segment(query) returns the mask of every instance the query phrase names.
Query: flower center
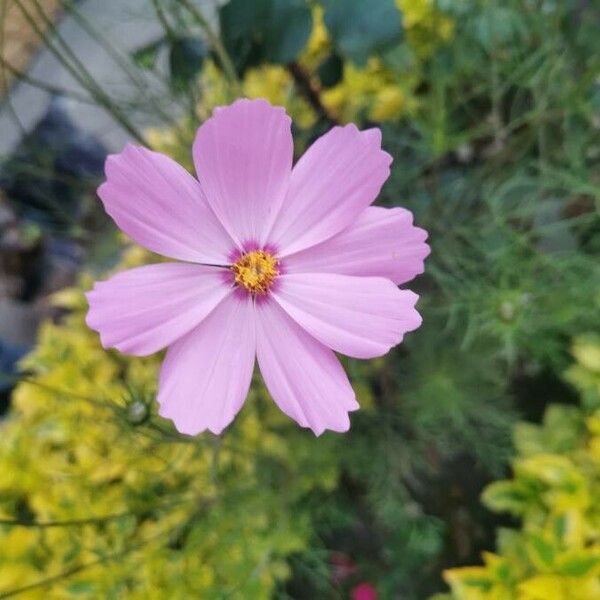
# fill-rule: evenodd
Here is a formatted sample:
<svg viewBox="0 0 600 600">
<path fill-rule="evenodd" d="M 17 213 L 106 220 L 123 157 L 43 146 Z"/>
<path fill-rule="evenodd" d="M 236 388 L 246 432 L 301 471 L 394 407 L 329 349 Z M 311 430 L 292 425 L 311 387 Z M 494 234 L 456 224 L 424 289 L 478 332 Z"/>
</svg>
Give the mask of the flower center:
<svg viewBox="0 0 600 600">
<path fill-rule="evenodd" d="M 271 254 L 263 250 L 255 250 L 242 255 L 231 267 L 234 276 L 234 280 L 236 284 L 243 287 L 249 292 L 256 294 L 265 294 L 269 289 L 274 279 L 279 273 L 277 268 L 278 264 L 278 260 Z"/>
</svg>

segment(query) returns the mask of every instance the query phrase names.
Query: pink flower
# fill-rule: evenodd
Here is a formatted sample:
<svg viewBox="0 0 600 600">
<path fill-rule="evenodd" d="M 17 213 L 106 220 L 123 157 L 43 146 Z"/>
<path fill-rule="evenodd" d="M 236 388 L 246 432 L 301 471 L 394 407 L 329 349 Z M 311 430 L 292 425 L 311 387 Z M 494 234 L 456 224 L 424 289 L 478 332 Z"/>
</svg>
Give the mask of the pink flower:
<svg viewBox="0 0 600 600">
<path fill-rule="evenodd" d="M 351 596 L 352 600 L 377 600 L 378 596 L 377 591 L 370 583 L 364 582 L 355 586 L 351 591 Z"/>
<path fill-rule="evenodd" d="M 345 431 L 350 427 L 348 412 L 358 408 L 354 392 L 334 351 L 358 358 L 381 356 L 402 340 L 404 334 L 419 327 L 422 319 L 414 308 L 418 295 L 396 287 L 422 272 L 428 249 L 425 230 L 413 227 L 409 210 L 371 207 L 389 173 L 391 157 L 382 150 L 379 129 L 360 131 L 353 125 L 335 127 L 316 141 L 292 169 L 293 145 L 290 119 L 283 109 L 261 100 L 243 99 L 218 109 L 199 129 L 192 149 L 198 180 L 167 156 L 131 145 L 106 160 L 106 182 L 97 190 L 107 212 L 127 235 L 150 250 L 181 262 L 161 263 L 132 269 L 97 284 L 88 295 L 87 325 L 100 333 L 102 345 L 141 357 L 169 347 L 160 374 L 158 399 L 161 415 L 173 420 L 179 432 L 194 435 L 207 429 L 218 435 L 233 419 L 245 402 L 256 357 L 265 383 L 279 408 L 302 426 L 321 434 L 324 430 Z"/>
</svg>

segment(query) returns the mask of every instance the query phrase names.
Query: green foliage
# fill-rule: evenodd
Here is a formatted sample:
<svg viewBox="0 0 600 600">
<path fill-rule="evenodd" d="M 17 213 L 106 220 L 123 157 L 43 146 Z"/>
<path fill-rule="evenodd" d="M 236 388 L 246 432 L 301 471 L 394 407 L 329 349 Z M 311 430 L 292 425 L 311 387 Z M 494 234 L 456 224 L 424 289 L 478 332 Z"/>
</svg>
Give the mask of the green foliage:
<svg viewBox="0 0 600 600">
<path fill-rule="evenodd" d="M 181 91 L 190 86 L 202 68 L 207 52 L 205 44 L 200 39 L 191 37 L 184 37 L 171 40 L 169 52 L 170 80 L 171 85 L 174 91 Z"/>
<path fill-rule="evenodd" d="M 19 386 L 0 446 L 0 493 L 4 515 L 21 525 L 4 527 L 0 543 L 16 550 L 0 560 L 0 591 L 101 561 L 39 592 L 40 596 L 152 597 L 153 588 L 165 596 L 337 598 L 361 580 L 374 582 L 382 598 L 421 599 L 444 589 L 442 570 L 475 563 L 481 551 L 491 547 L 498 518 L 479 504 L 480 490 L 493 479 L 504 477 L 516 445 L 513 479 L 492 483 L 484 494 L 485 505 L 523 520 L 522 528 L 500 530 L 497 554 L 484 553 L 485 565 L 447 571 L 455 598 L 549 600 L 570 586 L 584 600 L 595 598 L 598 569 L 598 425 L 600 301 L 599 60 L 596 3 L 465 0 L 402 0 L 379 2 L 229 1 L 220 7 L 221 42 L 234 67 L 233 78 L 211 31 L 177 2 L 158 0 L 170 29 L 164 40 L 204 39 L 211 59 L 191 61 L 183 51 L 180 58 L 182 118 L 144 134 L 151 146 L 192 168 L 189 149 L 198 123 L 236 96 L 263 97 L 286 108 L 294 120 L 297 156 L 328 127 L 353 120 L 361 127 L 382 125 L 384 148 L 394 156 L 393 170 L 378 201 L 385 206 L 407 206 L 430 235 L 432 250 L 424 275 L 414 283 L 425 324 L 385 359 L 346 363 L 362 407 L 344 438 L 312 438 L 276 414 L 258 381 L 238 421 L 217 445 L 211 435 L 192 440 L 175 435 L 152 411 L 157 359 L 129 359 L 100 350 L 96 337 L 83 327 L 80 294 L 63 325 L 47 325 L 28 364 L 32 380 Z M 336 587 L 327 562 L 332 552 L 352 557 L 356 571 Z M 30 522 L 104 517 L 122 513 L 128 516 L 65 528 L 35 528 Z M 141 66 L 152 69 L 161 45 L 151 44 L 133 56 Z M 566 380 L 578 389 L 582 407 L 572 406 L 575 393 L 561 379 L 566 369 Z M 190 496 L 190 504 L 167 509 L 166 504 Z M 114 249 L 114 239 L 98 241 Z"/>
<path fill-rule="evenodd" d="M 265 47 L 265 62 L 280 63 L 284 64 L 292 62 L 298 56 L 305 46 L 309 38 L 312 25 L 312 19 L 310 11 L 305 0 L 272 0 L 272 5 L 266 19 L 260 24 L 263 31 L 263 43 Z"/>
<path fill-rule="evenodd" d="M 325 23 L 336 47 L 346 57 L 360 65 L 364 65 L 368 57 L 376 51 L 380 51 L 397 42 L 401 39 L 402 31 L 400 15 L 396 9 L 393 0 L 373 0 L 367 3 L 360 0 L 322 0 L 325 12 Z"/>
<path fill-rule="evenodd" d="M 344 64 L 342 58 L 333 51 L 319 66 L 317 72 L 321 85 L 326 88 L 334 86 L 340 82 L 343 76 L 343 68 Z"/>
<path fill-rule="evenodd" d="M 305 0 L 260 0 L 256 2 L 247 2 L 243 0 L 231 0 L 220 9 L 220 28 L 225 46 L 234 58 L 234 62 L 240 74 L 250 67 L 265 62 L 286 64 L 293 61 L 305 46 L 309 38 L 312 22 L 310 10 Z"/>
<path fill-rule="evenodd" d="M 485 505 L 495 511 L 508 511 L 523 521 L 520 530 L 505 529 L 498 531 L 497 554 L 483 553 L 484 565 L 479 567 L 462 567 L 446 571 L 445 577 L 452 589 L 451 598 L 458 600 L 498 600 L 514 598 L 518 600 L 592 600 L 600 596 L 600 540 L 598 536 L 600 483 L 600 394 L 596 388 L 594 403 L 596 408 L 552 405 L 547 409 L 542 424 L 520 423 L 515 429 L 515 444 L 518 456 L 513 462 L 513 479 L 495 482 L 485 489 L 482 498 Z M 574 354 L 578 360 L 576 367 L 570 369 L 568 376 L 587 392 L 590 375 L 597 378 L 600 371 L 596 358 L 600 355 L 600 343 L 596 340 L 595 345 L 588 344 L 586 353 L 581 353 L 581 342 L 576 343 Z"/>
<path fill-rule="evenodd" d="M 24 588 L 28 598 L 124 597 L 131 598 L 174 598 L 201 597 L 268 598 L 276 582 L 289 576 L 285 556 L 307 547 L 312 530 L 309 508 L 313 494 L 326 494 L 335 484 L 338 470 L 336 437 L 328 434 L 317 440 L 308 432 L 299 430 L 274 408 L 261 386 L 255 385 L 251 398 L 225 439 L 206 435 L 195 439 L 180 435 L 156 416 L 154 397 L 159 357 L 139 360 L 104 351 L 83 320 L 86 307 L 81 288 L 61 293 L 57 301 L 72 311 L 62 324 L 44 324 L 36 350 L 23 363 L 29 374 L 14 392 L 12 416 L 0 427 L 0 595 Z M 146 261 L 148 256 L 135 249 L 127 255 L 128 266 Z"/>
<path fill-rule="evenodd" d="M 157 57 L 165 39 L 162 38 L 138 49 L 131 54 L 133 59 L 142 69 L 152 69 L 156 63 Z"/>
<path fill-rule="evenodd" d="M 600 335 L 596 334 L 580 335 L 575 341 L 572 348 L 572 353 L 576 359 L 576 363 L 569 367 L 566 373 L 566 379 L 579 389 L 582 395 L 583 401 L 586 406 L 593 408 L 597 407 L 600 400 Z"/>
</svg>

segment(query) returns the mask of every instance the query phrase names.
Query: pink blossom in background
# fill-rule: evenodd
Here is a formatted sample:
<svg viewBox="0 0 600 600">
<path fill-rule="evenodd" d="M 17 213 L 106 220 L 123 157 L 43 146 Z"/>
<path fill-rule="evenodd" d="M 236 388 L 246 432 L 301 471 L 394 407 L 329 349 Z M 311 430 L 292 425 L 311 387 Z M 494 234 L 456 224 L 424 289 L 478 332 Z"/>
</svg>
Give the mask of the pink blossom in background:
<svg viewBox="0 0 600 600">
<path fill-rule="evenodd" d="M 378 596 L 377 591 L 370 583 L 364 582 L 355 586 L 351 591 L 351 600 L 377 600 Z"/>
<path fill-rule="evenodd" d="M 130 144 L 121 153 L 107 157 L 105 182 L 97 190 L 106 210 L 122 231 L 147 249 L 180 262 L 154 264 L 126 271 L 96 285 L 88 294 L 87 325 L 99 332 L 103 346 L 141 357 L 169 347 L 160 373 L 158 398 L 161 416 L 172 419 L 180 432 L 193 435 L 208 429 L 218 435 L 233 419 L 246 400 L 256 359 L 272 398 L 284 413 L 319 436 L 324 430 L 347 431 L 350 425 L 348 413 L 358 408 L 354 392 L 335 352 L 365 359 L 383 355 L 402 341 L 404 334 L 419 327 L 421 319 L 415 308 L 417 294 L 397 288 L 423 271 L 423 261 L 429 252 L 425 231 L 413 226 L 411 213 L 403 208 L 370 207 L 388 176 L 391 157 L 382 150 L 379 129 L 360 131 L 353 125 L 335 127 L 317 140 L 292 169 L 293 147 L 290 119 L 284 110 L 263 100 L 240 100 L 218 109 L 199 129 L 192 149 L 198 180 L 168 157 Z"/>
</svg>

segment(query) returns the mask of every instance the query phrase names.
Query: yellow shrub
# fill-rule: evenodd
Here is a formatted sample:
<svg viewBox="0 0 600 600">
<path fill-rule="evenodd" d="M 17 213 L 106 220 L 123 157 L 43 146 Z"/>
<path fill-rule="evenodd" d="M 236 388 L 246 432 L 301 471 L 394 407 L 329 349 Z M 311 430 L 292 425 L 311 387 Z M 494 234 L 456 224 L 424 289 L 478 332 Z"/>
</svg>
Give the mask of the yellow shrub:
<svg viewBox="0 0 600 600">
<path fill-rule="evenodd" d="M 597 402 L 600 397 L 600 336 L 596 335 L 581 336 L 575 340 L 572 350 L 577 362 L 567 371 L 566 376 L 567 380 L 577 387 L 581 392 L 585 402 L 593 404 Z"/>
<path fill-rule="evenodd" d="M 454 23 L 452 19 L 444 15 L 437 9 L 433 0 L 397 0 L 396 3 L 402 14 L 403 24 L 408 44 L 415 57 L 410 63 L 410 68 L 399 70 L 385 67 L 380 58 L 371 58 L 365 67 L 358 67 L 350 63 L 345 63 L 343 79 L 337 86 L 323 92 L 323 103 L 342 122 L 355 121 L 365 117 L 376 122 L 393 121 L 410 114 L 419 106 L 415 91 L 421 80 L 421 68 L 420 61 L 427 58 L 439 44 L 450 39 L 454 33 Z"/>
<path fill-rule="evenodd" d="M 276 582 L 289 576 L 284 557 L 305 547 L 311 531 L 303 499 L 313 490 L 333 488 L 337 477 L 333 435 L 316 439 L 308 432 L 297 428 L 275 409 L 260 385 L 254 385 L 245 409 L 221 438 L 208 434 L 193 438 L 180 435 L 155 414 L 155 383 L 160 357 L 131 358 L 101 349 L 97 335 L 84 325 L 85 300 L 81 288 L 60 293 L 56 299 L 72 311 L 61 324 L 44 323 L 35 351 L 22 362 L 28 376 L 14 391 L 12 410 L 0 429 L 0 593 L 34 584 L 26 598 L 116 597 L 141 598 L 269 598 Z M 146 262 L 150 255 L 136 247 L 125 255 L 123 265 L 131 266 Z M 55 577 L 56 581 L 35 588 L 36 583 Z"/>
<path fill-rule="evenodd" d="M 421 57 L 427 57 L 438 45 L 451 39 L 454 34 L 455 24 L 452 18 L 440 12 L 436 5 L 436 0 L 396 0 L 396 4 L 402 13 L 404 26 L 409 43 L 417 55 Z"/>
<path fill-rule="evenodd" d="M 492 510 L 509 512 L 522 519 L 521 530 L 499 530 L 497 554 L 484 554 L 484 566 L 452 569 L 445 572 L 445 578 L 452 591 L 450 598 L 461 600 L 597 600 L 600 596 L 600 407 L 600 393 L 597 384 L 600 379 L 600 344 L 597 337 L 584 337 L 575 342 L 573 353 L 578 363 L 567 372 L 567 377 L 588 394 L 586 407 L 550 406 L 540 426 L 522 422 L 515 430 L 515 443 L 518 455 L 513 464 L 514 475 L 511 480 L 494 482 L 484 490 L 483 501 Z"/>
</svg>

